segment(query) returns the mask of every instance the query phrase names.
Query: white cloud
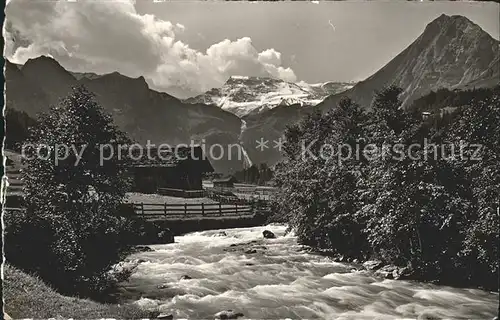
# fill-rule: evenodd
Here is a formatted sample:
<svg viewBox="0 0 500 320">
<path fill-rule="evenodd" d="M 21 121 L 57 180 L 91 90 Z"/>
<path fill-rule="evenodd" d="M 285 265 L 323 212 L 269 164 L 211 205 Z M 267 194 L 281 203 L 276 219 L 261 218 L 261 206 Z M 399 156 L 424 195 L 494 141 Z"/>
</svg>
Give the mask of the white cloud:
<svg viewBox="0 0 500 320">
<path fill-rule="evenodd" d="M 72 70 L 102 73 L 117 71 L 132 77 L 143 75 L 154 88 L 167 91 L 172 88 L 198 93 L 221 85 L 230 75 L 271 76 L 290 81 L 297 81 L 293 69 L 282 67 L 281 53 L 271 48 L 260 52 L 254 47 L 250 38 L 246 37 L 235 40 L 228 39 L 212 45 L 204 52 L 192 49 L 189 45 L 176 39 L 176 35 L 184 31 L 186 26 L 157 19 L 154 15 L 141 15 L 136 12 L 133 1 L 79 1 L 74 3 L 62 2 L 36 2 L 29 0 L 11 0 L 6 9 L 8 25 L 5 29 L 6 43 L 5 54 L 7 58 L 17 63 L 23 63 L 28 59 L 43 55 L 51 55 L 65 67 Z"/>
<path fill-rule="evenodd" d="M 276 51 L 273 49 L 269 49 L 259 53 L 259 61 L 270 64 L 276 65 L 280 65 L 281 63 L 281 53 Z"/>
</svg>

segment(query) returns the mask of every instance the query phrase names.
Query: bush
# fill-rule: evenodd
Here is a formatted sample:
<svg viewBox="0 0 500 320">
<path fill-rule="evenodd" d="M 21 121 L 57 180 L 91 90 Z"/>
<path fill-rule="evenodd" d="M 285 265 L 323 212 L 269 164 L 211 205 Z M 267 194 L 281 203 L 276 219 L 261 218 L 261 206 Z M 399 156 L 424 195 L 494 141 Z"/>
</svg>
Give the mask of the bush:
<svg viewBox="0 0 500 320">
<path fill-rule="evenodd" d="M 94 298 L 100 300 L 105 300 L 108 293 L 114 288 L 115 284 L 106 272 L 111 266 L 119 260 L 121 252 L 131 239 L 130 222 L 122 218 L 107 217 L 95 222 L 91 230 L 76 232 L 71 223 L 64 216 L 46 215 L 31 215 L 21 212 L 6 212 L 4 216 L 5 226 L 4 238 L 6 243 L 5 250 L 6 260 L 19 268 L 36 274 L 62 293 Z"/>
</svg>

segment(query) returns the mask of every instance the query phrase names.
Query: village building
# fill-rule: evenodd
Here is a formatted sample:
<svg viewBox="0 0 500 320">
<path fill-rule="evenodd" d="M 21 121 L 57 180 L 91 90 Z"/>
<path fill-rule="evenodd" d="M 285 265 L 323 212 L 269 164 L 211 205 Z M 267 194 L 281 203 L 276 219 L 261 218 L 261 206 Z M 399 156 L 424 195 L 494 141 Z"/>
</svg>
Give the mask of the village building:
<svg viewBox="0 0 500 320">
<path fill-rule="evenodd" d="M 170 189 L 191 191 L 196 190 L 202 190 L 202 180 L 204 174 L 215 171 L 210 162 L 205 156 L 201 147 L 195 146 L 193 147 L 178 148 L 175 150 L 166 151 L 164 150 L 150 149 L 149 156 L 144 151 L 144 155 L 138 160 L 133 160 L 129 166 L 129 172 L 133 179 L 133 190 L 137 192 L 152 193 L 157 193 L 159 189 Z"/>
</svg>

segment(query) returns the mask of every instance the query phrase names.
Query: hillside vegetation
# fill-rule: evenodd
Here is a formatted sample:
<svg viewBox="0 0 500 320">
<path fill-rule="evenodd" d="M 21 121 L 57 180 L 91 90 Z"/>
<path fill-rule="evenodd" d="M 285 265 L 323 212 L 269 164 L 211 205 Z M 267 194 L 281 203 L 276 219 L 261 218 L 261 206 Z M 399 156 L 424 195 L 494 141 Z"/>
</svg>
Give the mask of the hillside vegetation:
<svg viewBox="0 0 500 320">
<path fill-rule="evenodd" d="M 396 87 L 390 87 L 378 93 L 369 113 L 363 111 L 351 99 L 342 100 L 337 107 L 325 115 L 317 114 L 310 116 L 299 124 L 288 128 L 284 147 L 286 160 L 276 168 L 275 181 L 280 190 L 276 204 L 277 216 L 295 229 L 302 243 L 329 250 L 348 258 L 364 260 L 374 258 L 406 268 L 407 273 L 420 280 L 440 281 L 446 284 L 497 289 L 499 221 L 497 212 L 500 190 L 500 85 L 485 94 L 482 89 L 477 95 L 469 92 L 467 100 L 460 98 L 463 94 L 459 92 L 450 93 L 461 105 L 443 119 L 439 113 L 424 121 L 420 115 L 403 111 L 399 97 L 402 90 Z M 321 157 L 321 148 L 326 145 L 340 148 L 322 148 L 325 156 Z M 370 151 L 356 156 L 357 149 Z M 304 156 L 304 147 L 312 144 Z"/>
</svg>

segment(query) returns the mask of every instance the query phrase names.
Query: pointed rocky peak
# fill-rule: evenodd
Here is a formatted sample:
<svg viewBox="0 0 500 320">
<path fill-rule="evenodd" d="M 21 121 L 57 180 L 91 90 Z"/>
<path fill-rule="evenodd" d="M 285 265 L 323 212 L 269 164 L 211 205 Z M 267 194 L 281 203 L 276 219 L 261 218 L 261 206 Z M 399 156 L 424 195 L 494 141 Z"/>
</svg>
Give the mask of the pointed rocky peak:
<svg viewBox="0 0 500 320">
<path fill-rule="evenodd" d="M 429 23 L 422 34 L 404 50 L 374 74 L 344 93 L 327 99 L 318 107 L 323 110 L 334 108 L 343 95 L 347 95 L 366 108 L 370 108 L 374 92 L 382 89 L 389 84 L 394 84 L 404 89 L 402 96 L 403 107 L 407 106 L 415 99 L 441 88 L 455 89 L 464 87 L 470 84 L 475 84 L 487 85 L 498 81 L 498 71 L 491 70 L 499 70 L 499 42 L 479 26 L 464 16 L 455 15 L 451 16 L 443 14 Z"/>
<path fill-rule="evenodd" d="M 425 58 L 433 57 L 428 62 L 435 65 L 437 69 L 443 71 L 442 66 L 461 68 L 465 65 L 480 72 L 487 68 L 486 66 L 498 56 L 498 46 L 499 42 L 493 38 L 479 26 L 464 16 L 457 15 L 449 16 L 443 14 L 429 24 L 422 35 L 415 43 L 415 52 L 418 56 L 413 57 L 416 64 L 418 59 L 422 60 L 424 57 L 422 53 L 429 53 Z M 463 79 L 469 81 L 473 79 Z"/>
<path fill-rule="evenodd" d="M 51 57 L 43 55 L 36 58 L 32 58 L 27 60 L 23 67 L 22 66 L 23 71 L 27 70 L 31 68 L 55 68 L 66 71 L 56 60 Z"/>
<path fill-rule="evenodd" d="M 432 21 L 427 25 L 427 28 L 434 28 L 436 27 L 441 28 L 449 26 L 453 26 L 458 27 L 462 25 L 475 25 L 472 21 L 465 17 L 460 15 L 454 15 L 450 16 L 445 14 L 441 14 L 441 15 Z"/>
<path fill-rule="evenodd" d="M 71 84 L 77 80 L 63 67 L 54 59 L 50 57 L 46 56 L 40 56 L 36 58 L 30 59 L 22 66 L 21 70 L 24 75 L 33 80 L 38 81 L 42 83 L 48 81 L 55 81 L 56 77 L 61 83 Z"/>
<path fill-rule="evenodd" d="M 480 26 L 463 16 L 459 15 L 454 15 L 450 16 L 445 14 L 442 14 L 427 25 L 424 32 L 421 37 L 422 38 L 432 39 L 438 37 L 443 37 L 450 40 L 464 36 L 471 38 L 478 37 L 486 37 L 491 38 L 491 36 L 483 30 Z"/>
</svg>

